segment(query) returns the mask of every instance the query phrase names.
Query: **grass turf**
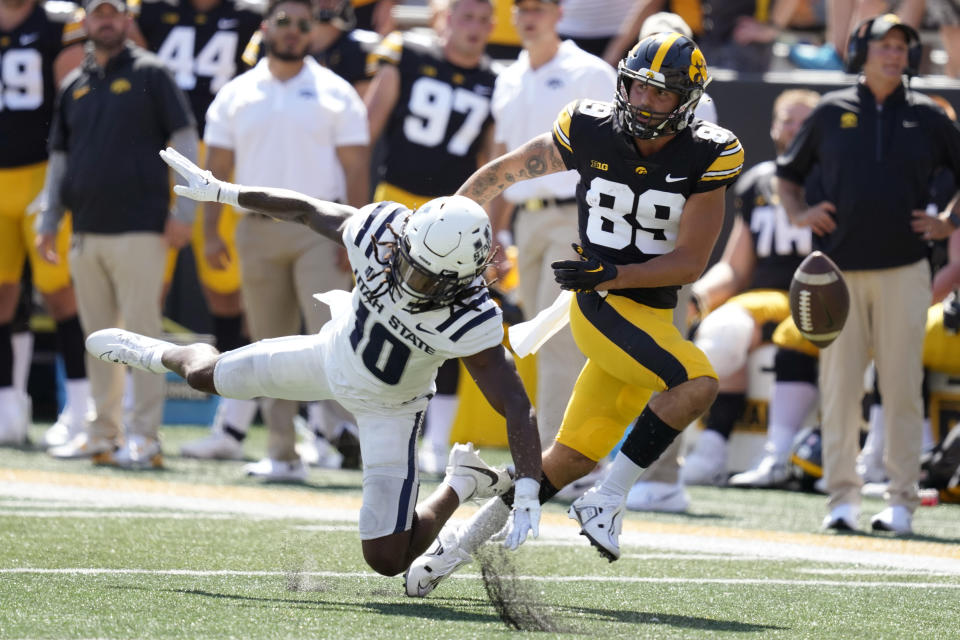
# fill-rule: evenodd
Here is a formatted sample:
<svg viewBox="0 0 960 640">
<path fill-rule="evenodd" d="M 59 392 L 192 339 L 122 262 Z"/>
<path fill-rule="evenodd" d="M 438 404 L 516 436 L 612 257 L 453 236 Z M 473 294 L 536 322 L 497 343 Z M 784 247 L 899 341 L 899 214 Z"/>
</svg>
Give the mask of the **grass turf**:
<svg viewBox="0 0 960 640">
<path fill-rule="evenodd" d="M 422 601 L 404 597 L 401 579 L 376 576 L 363 564 L 354 522 L 341 511 L 355 509 L 360 497 L 359 472 L 311 470 L 309 485 L 265 485 L 242 477 L 237 463 L 185 460 L 174 455 L 180 443 L 204 434 L 199 428 L 165 429 L 166 471 L 132 472 L 93 467 L 86 461 L 55 461 L 33 448 L 0 449 L 0 638 L 371 638 L 493 638 L 517 635 L 503 624 L 489 600 L 475 561 Z M 543 536 L 509 557 L 512 597 L 539 611 L 555 630 L 536 637 L 667 638 L 733 637 L 832 638 L 868 637 L 954 638 L 960 628 L 960 612 L 953 606 L 960 584 L 956 506 L 918 510 L 913 537 L 823 535 L 816 531 L 825 508 L 822 495 L 693 487 L 689 514 L 629 514 L 623 559 L 611 565 L 604 561 L 576 533 L 561 504 L 545 507 Z M 264 450 L 263 429 L 253 429 L 247 447 L 253 459 Z M 485 458 L 504 463 L 506 451 L 484 451 Z M 865 501 L 865 514 L 881 508 L 880 501 Z M 43 426 L 36 426 L 30 434 L 38 441 Z M 421 497 L 434 488 L 425 482 Z"/>
</svg>

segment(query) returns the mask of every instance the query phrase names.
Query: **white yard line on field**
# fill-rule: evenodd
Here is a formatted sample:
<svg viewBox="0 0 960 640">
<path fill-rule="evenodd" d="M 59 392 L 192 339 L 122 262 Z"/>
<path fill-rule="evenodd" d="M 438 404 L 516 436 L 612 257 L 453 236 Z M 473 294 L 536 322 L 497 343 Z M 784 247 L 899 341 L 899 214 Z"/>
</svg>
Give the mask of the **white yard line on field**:
<svg viewBox="0 0 960 640">
<path fill-rule="evenodd" d="M 236 519 L 236 515 L 227 513 L 208 513 L 165 511 L 132 511 L 65 509 L 59 510 L 21 509 L 0 509 L 0 517 L 49 518 L 103 519 L 112 518 L 140 519 L 207 520 L 229 520 Z M 254 516 L 247 516 L 251 519 L 256 520 L 265 518 Z"/>
<path fill-rule="evenodd" d="M 694 578 L 580 575 L 576 576 L 549 576 L 549 582 L 586 582 L 644 584 L 708 584 L 729 585 L 842 587 L 853 588 L 877 588 L 960 589 L 960 583 L 922 582 L 853 581 L 804 579 Z M 275 571 L 157 569 L 60 568 L 0 568 L 0 574 L 73 575 L 141 575 L 207 577 L 265 577 L 294 575 L 293 572 Z M 296 575 L 324 578 L 382 579 L 381 575 L 371 572 L 338 572 L 317 571 L 313 572 L 296 572 Z M 543 582 L 545 576 L 537 575 L 516 576 L 517 580 Z M 452 579 L 480 580 L 479 574 L 453 574 Z"/>
<path fill-rule="evenodd" d="M 71 503 L 83 513 L 105 509 L 99 517 L 117 517 L 112 514 L 122 512 L 124 517 L 165 517 L 163 513 L 204 514 L 216 519 L 225 514 L 259 519 L 294 520 L 293 526 L 328 526 L 340 531 L 356 522 L 360 505 L 359 495 L 340 495 L 319 491 L 295 491 L 265 487 L 200 485 L 163 481 L 142 477 L 110 477 L 63 473 L 0 469 L 0 498 L 32 501 L 31 505 L 53 514 L 47 503 Z M 804 532 L 789 532 L 651 521 L 632 516 L 624 521 L 621 546 L 630 553 L 649 548 L 671 554 L 706 554 L 736 558 L 792 561 L 926 572 L 932 575 L 960 575 L 960 548 L 954 545 L 884 536 L 857 535 L 843 536 Z M 543 515 L 540 539 L 530 544 L 579 545 L 587 551 L 586 542 L 564 515 L 548 512 Z M 628 553 L 621 562 L 642 562 L 650 557 Z M 21 517 L 37 517 L 37 511 L 20 504 Z M 159 509 L 157 516 L 148 516 L 132 509 Z M 469 518 L 475 507 L 466 507 L 457 513 Z M 72 517 L 70 511 L 61 511 L 57 517 Z"/>
</svg>

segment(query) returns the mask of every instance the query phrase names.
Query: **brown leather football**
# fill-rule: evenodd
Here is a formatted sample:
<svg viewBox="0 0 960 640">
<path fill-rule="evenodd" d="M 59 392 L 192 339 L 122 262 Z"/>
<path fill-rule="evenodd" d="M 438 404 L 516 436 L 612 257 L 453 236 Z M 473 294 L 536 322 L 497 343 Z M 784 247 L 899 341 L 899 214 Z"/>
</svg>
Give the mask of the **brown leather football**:
<svg viewBox="0 0 960 640">
<path fill-rule="evenodd" d="M 795 271 L 790 287 L 789 298 L 791 314 L 798 329 L 803 336 L 819 348 L 825 348 L 836 339 L 844 325 L 848 315 L 850 301 L 848 289 L 840 270 L 832 260 L 820 251 L 814 251 L 807 256 Z"/>
</svg>

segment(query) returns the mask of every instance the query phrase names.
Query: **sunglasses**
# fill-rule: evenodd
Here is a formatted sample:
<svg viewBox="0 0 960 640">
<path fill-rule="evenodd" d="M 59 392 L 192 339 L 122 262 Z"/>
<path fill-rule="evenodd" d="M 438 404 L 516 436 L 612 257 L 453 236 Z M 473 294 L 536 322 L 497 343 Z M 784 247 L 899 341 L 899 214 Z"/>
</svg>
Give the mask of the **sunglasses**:
<svg viewBox="0 0 960 640">
<path fill-rule="evenodd" d="M 295 25 L 300 32 L 306 34 L 312 30 L 312 23 L 310 19 L 302 18 L 295 20 L 290 16 L 283 12 L 279 12 L 274 19 L 273 22 L 276 27 L 283 28 L 290 27 Z"/>
</svg>

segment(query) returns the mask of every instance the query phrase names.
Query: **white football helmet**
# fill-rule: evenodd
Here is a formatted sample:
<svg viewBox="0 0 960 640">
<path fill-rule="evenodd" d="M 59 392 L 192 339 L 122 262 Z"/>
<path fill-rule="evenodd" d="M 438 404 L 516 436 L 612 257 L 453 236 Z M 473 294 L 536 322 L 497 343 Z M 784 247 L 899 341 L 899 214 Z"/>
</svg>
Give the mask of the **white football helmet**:
<svg viewBox="0 0 960 640">
<path fill-rule="evenodd" d="M 391 275 L 394 285 L 417 300 L 422 310 L 439 308 L 451 304 L 486 268 L 492 245 L 492 229 L 487 215 L 483 208 L 471 199 L 461 196 L 434 198 L 410 214 L 401 234 L 391 270 Z"/>
</svg>

